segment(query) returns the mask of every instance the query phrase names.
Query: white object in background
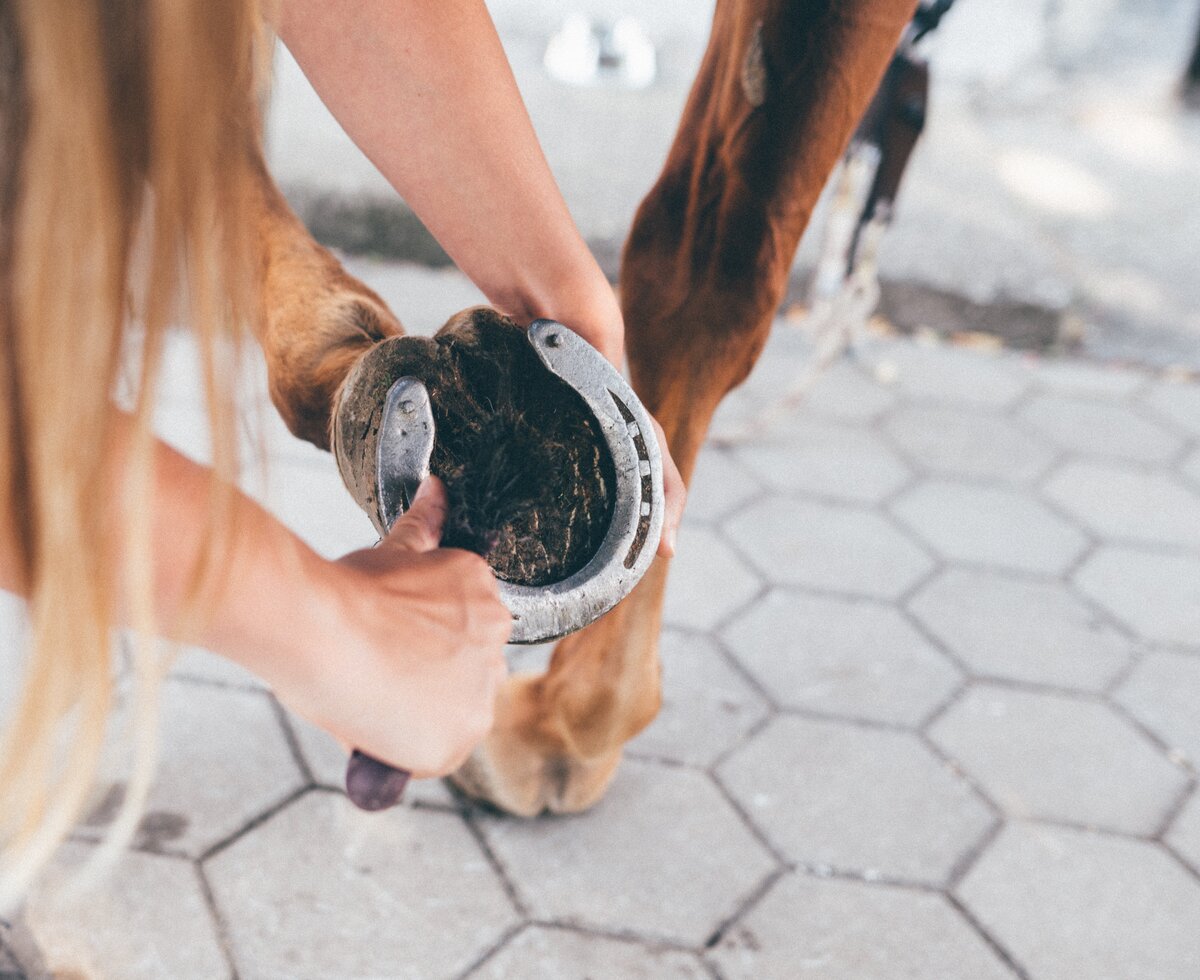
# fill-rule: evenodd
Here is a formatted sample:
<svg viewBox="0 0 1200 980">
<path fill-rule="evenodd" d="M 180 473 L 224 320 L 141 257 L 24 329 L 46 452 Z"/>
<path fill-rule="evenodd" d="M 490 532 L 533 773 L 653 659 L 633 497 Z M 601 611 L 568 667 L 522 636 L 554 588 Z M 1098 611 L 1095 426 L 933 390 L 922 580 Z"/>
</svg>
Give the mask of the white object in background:
<svg viewBox="0 0 1200 980">
<path fill-rule="evenodd" d="M 550 39 L 543 60 L 545 68 L 552 77 L 569 84 L 584 86 L 611 85 L 635 90 L 648 87 L 656 78 L 657 62 L 654 46 L 637 20 L 629 16 L 622 17 L 610 26 L 597 23 L 576 12 L 568 17 L 559 32 Z"/>
<path fill-rule="evenodd" d="M 568 17 L 559 32 L 550 39 L 543 60 L 545 67 L 552 77 L 569 84 L 582 85 L 595 84 L 598 71 L 600 52 L 599 40 L 594 33 L 592 23 L 584 14 L 576 13 Z"/>
</svg>

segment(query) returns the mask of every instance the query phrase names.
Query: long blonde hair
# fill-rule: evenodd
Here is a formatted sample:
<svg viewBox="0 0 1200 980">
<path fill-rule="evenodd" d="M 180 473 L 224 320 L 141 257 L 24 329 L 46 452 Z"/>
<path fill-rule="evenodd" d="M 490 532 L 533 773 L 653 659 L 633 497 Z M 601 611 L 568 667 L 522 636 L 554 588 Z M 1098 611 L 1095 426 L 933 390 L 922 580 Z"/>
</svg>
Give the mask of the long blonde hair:
<svg viewBox="0 0 1200 980">
<path fill-rule="evenodd" d="M 30 640 L 20 700 L 12 711 L 0 762 L 0 899 L 10 902 L 21 894 L 87 805 L 113 702 L 112 629 L 123 621 L 135 628 L 133 775 L 112 835 L 126 838 L 136 825 L 153 765 L 158 668 L 150 637 L 166 624 L 155 623 L 153 595 L 151 421 L 165 334 L 173 323 L 187 324 L 198 340 L 213 436 L 214 475 L 209 540 L 221 541 L 235 466 L 229 361 L 240 328 L 253 314 L 253 279 L 257 268 L 246 204 L 251 149 L 256 141 L 256 95 L 262 52 L 261 22 L 254 0 L 0 0 L 0 461 L 0 528 L 10 524 L 13 540 L 0 545 L 16 558 L 16 576 L 28 603 Z M 214 549 L 210 547 L 192 575 L 189 608 L 198 608 L 213 581 Z M 112 400 L 132 348 L 138 352 L 128 414 Z"/>
</svg>

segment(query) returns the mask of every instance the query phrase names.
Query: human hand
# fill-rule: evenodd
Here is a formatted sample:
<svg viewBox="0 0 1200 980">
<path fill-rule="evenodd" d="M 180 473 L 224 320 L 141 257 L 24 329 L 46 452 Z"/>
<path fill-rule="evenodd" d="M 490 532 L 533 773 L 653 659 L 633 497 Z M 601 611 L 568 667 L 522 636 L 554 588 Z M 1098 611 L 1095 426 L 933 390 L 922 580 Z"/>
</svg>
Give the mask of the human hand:
<svg viewBox="0 0 1200 980">
<path fill-rule="evenodd" d="M 491 728 L 495 693 L 508 672 L 502 652 L 511 630 L 511 616 L 500 601 L 494 576 L 483 559 L 466 551 L 438 548 L 446 507 L 445 488 L 435 476 L 423 482 L 411 506 L 377 547 L 356 551 L 325 565 L 325 578 L 318 591 L 328 629 L 310 641 L 309 683 L 278 692 L 288 706 L 335 736 L 345 746 L 351 746 L 392 768 L 408 770 L 418 779 L 445 775 L 457 769 Z"/>
</svg>

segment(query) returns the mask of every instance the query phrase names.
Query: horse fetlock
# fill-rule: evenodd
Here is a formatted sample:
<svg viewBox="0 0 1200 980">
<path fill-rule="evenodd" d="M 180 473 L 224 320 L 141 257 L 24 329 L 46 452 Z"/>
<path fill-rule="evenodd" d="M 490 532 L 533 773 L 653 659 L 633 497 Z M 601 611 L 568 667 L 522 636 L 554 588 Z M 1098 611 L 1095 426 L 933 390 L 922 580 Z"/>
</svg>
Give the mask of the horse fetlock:
<svg viewBox="0 0 1200 980">
<path fill-rule="evenodd" d="M 519 674 L 509 679 L 498 699 L 494 729 L 451 780 L 463 792 L 516 816 L 531 817 L 543 813 L 576 813 L 590 808 L 602 798 L 617 770 L 623 752 L 619 743 L 596 754 L 582 755 L 560 736 L 553 706 L 541 700 L 540 676 Z"/>
</svg>

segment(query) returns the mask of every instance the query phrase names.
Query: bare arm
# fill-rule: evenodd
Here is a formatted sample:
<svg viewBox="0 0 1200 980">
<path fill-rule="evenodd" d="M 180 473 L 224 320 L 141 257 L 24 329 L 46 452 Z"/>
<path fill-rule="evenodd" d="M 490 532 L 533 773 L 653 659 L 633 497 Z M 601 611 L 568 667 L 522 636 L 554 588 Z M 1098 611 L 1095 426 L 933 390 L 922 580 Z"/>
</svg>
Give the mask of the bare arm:
<svg viewBox="0 0 1200 980">
<path fill-rule="evenodd" d="M 512 624 L 484 559 L 463 551 L 437 548 L 445 505 L 443 488 L 433 479 L 381 545 L 331 561 L 321 558 L 256 502 L 235 490 L 229 552 L 222 563 L 207 622 L 186 636 L 168 627 L 176 621 L 206 532 L 211 472 L 159 442 L 154 443 L 153 555 L 156 618 L 174 639 L 201 644 L 247 667 L 268 682 L 287 705 L 350 745 L 421 776 L 452 772 L 490 727 L 495 691 L 506 672 L 502 650 Z M 0 588 L 21 593 L 11 515 L 0 514 Z M 123 467 L 113 467 L 119 484 Z"/>
<path fill-rule="evenodd" d="M 623 359 L 623 326 L 612 290 L 575 227 L 540 148 L 496 32 L 482 0 L 397 0 L 372 4 L 350 0 L 284 0 L 278 28 L 282 38 L 338 121 L 424 222 L 458 265 L 499 309 L 524 322 L 543 315 L 573 326 L 616 364 Z"/>
<path fill-rule="evenodd" d="M 394 0 L 369 4 L 355 0 L 284 0 L 278 27 L 281 36 L 339 123 L 412 207 L 459 266 L 498 308 L 525 323 L 540 316 L 558 320 L 578 331 L 619 368 L 624 357 L 624 324 L 616 297 L 575 226 L 542 153 L 497 34 L 482 0 Z M 659 554 L 671 556 L 687 494 L 660 427 L 658 434 L 664 457 L 666 518 Z"/>
</svg>

